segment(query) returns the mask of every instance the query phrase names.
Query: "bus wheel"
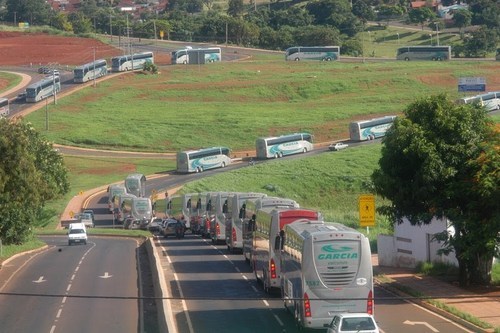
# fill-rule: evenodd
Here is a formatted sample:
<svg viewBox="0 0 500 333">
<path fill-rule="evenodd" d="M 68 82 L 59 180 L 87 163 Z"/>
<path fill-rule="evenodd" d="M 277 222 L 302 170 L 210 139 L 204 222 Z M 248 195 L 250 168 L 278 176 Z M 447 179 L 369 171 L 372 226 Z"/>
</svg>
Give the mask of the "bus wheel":
<svg viewBox="0 0 500 333">
<path fill-rule="evenodd" d="M 293 60 L 298 61 L 300 61 L 300 59 L 301 58 L 297 57 Z"/>
<path fill-rule="evenodd" d="M 409 57 L 405 57 L 404 59 L 405 61 L 409 61 L 410 60 Z"/>
<path fill-rule="evenodd" d="M 329 57 L 328 57 L 324 60 L 329 61 L 333 60 Z"/>
<path fill-rule="evenodd" d="M 279 158 L 279 153 L 275 153 L 275 156 L 274 156 L 276 159 Z"/>
<path fill-rule="evenodd" d="M 436 57 L 432 57 L 432 61 L 437 61 L 437 58 Z"/>
<path fill-rule="evenodd" d="M 303 153 L 307 153 L 307 148 L 303 148 Z"/>
<path fill-rule="evenodd" d="M 270 294 L 270 288 L 268 284 L 267 274 L 265 270 L 263 270 L 262 277 L 263 288 L 265 293 L 268 294 Z"/>
<path fill-rule="evenodd" d="M 225 162 L 222 162 L 222 166 L 220 167 L 224 168 L 226 166 Z"/>
</svg>

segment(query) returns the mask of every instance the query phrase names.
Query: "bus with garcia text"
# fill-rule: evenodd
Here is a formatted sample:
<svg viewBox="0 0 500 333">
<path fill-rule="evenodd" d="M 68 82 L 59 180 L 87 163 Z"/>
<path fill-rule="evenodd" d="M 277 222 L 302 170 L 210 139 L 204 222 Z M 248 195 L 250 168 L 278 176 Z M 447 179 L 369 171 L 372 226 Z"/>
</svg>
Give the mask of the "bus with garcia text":
<svg viewBox="0 0 500 333">
<path fill-rule="evenodd" d="M 286 225 L 302 219 L 317 220 L 322 220 L 321 214 L 313 210 L 297 208 L 276 208 L 272 207 L 259 209 L 256 214 L 255 225 L 255 230 L 253 234 L 252 265 L 257 280 L 262 282 L 265 292 L 270 293 L 272 289 L 281 289 L 281 272 L 280 255 L 281 247 L 280 238 Z"/>
<path fill-rule="evenodd" d="M 393 123 L 397 116 L 384 116 L 386 117 L 374 118 L 376 119 L 358 121 L 350 123 L 349 127 L 350 139 L 354 141 L 360 141 L 371 140 L 385 136 L 387 130 L 391 127 Z"/>
<path fill-rule="evenodd" d="M 451 59 L 451 46 L 408 46 L 404 47 L 397 48 L 396 60 L 403 60 L 407 61 L 414 60 L 425 60 L 442 61 Z"/>
<path fill-rule="evenodd" d="M 52 76 L 54 77 L 46 78 L 30 85 L 26 89 L 26 102 L 35 103 L 54 95 L 58 93 L 61 89 L 60 79 L 59 76 Z"/>
<path fill-rule="evenodd" d="M 218 168 L 223 168 L 226 166 L 231 164 L 230 149 L 226 147 L 213 147 L 196 150 L 177 152 L 177 172 L 182 173 L 202 172 L 209 169 Z"/>
<path fill-rule="evenodd" d="M 10 112 L 9 105 L 9 99 L 7 98 L 0 98 L 0 117 L 6 117 L 8 116 Z"/>
<path fill-rule="evenodd" d="M 289 61 L 312 60 L 328 61 L 339 60 L 340 56 L 340 46 L 296 46 L 285 49 L 285 60 Z"/>
<path fill-rule="evenodd" d="M 73 70 L 74 76 L 73 82 L 78 83 L 82 83 L 90 81 L 103 76 L 107 75 L 108 72 L 107 67 L 107 61 L 104 59 L 100 59 L 77 67 Z"/>
<path fill-rule="evenodd" d="M 299 327 L 315 329 L 324 329 L 331 321 L 334 314 L 352 312 L 374 314 L 373 274 L 369 239 L 359 232 L 342 224 L 309 220 L 301 220 L 285 226 L 280 243 L 284 245 L 281 252 L 282 296 L 285 307 L 289 313 L 293 314 Z"/>
<path fill-rule="evenodd" d="M 308 152 L 313 150 L 313 135 L 308 133 L 295 133 L 293 134 L 284 135 L 276 137 L 258 138 L 256 141 L 256 157 L 259 159 L 278 158 L 289 155 Z"/>
<path fill-rule="evenodd" d="M 202 64 L 207 63 L 220 62 L 222 58 L 221 53 L 221 47 L 194 48 L 188 47 L 187 48 L 178 50 L 172 52 L 171 56 L 171 60 L 172 64 Z"/>
<path fill-rule="evenodd" d="M 142 69 L 145 63 L 149 62 L 150 63 L 154 63 L 154 59 L 153 52 L 148 51 L 148 52 L 137 53 L 133 54 L 118 56 L 111 58 L 111 68 L 113 72 L 120 72 L 125 71 Z"/>
</svg>

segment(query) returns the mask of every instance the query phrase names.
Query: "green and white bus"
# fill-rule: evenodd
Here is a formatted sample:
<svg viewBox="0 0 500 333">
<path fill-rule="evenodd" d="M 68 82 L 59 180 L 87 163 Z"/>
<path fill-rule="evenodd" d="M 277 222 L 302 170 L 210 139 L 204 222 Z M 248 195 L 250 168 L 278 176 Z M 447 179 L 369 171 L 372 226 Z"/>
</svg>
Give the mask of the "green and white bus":
<svg viewBox="0 0 500 333">
<path fill-rule="evenodd" d="M 328 61 L 339 60 L 340 56 L 340 46 L 295 46 L 289 48 L 285 50 L 285 60 L 288 61 L 313 60 Z"/>
<path fill-rule="evenodd" d="M 79 66 L 74 69 L 74 83 L 83 83 L 107 75 L 108 71 L 107 70 L 107 62 L 104 58 L 93 62 L 89 63 Z"/>
<path fill-rule="evenodd" d="M 396 58 L 398 60 L 403 60 L 407 61 L 414 60 L 425 60 L 442 61 L 451 59 L 451 46 L 407 46 L 398 48 Z"/>
<path fill-rule="evenodd" d="M 200 64 L 207 63 L 220 62 L 222 58 L 221 53 L 221 48 L 219 47 L 198 48 L 194 49 L 190 47 L 186 47 L 188 48 L 177 50 L 172 52 L 171 60 L 172 64 Z"/>
<path fill-rule="evenodd" d="M 355 312 L 373 314 L 374 310 L 373 275 L 370 246 L 368 238 L 356 230 L 339 223 L 302 220 L 285 225 L 280 242 L 284 244 L 281 254 L 281 283 L 282 297 L 285 307 L 294 316 L 298 326 L 314 329 L 324 329 L 326 325 L 330 323 L 335 313 Z"/>
<path fill-rule="evenodd" d="M 295 133 L 293 134 L 283 135 L 278 137 L 258 138 L 256 141 L 256 157 L 259 159 L 278 158 L 289 155 L 308 152 L 313 150 L 313 135 L 309 133 Z"/>
<path fill-rule="evenodd" d="M 52 96 L 61 90 L 60 80 L 59 76 L 52 76 L 54 77 L 47 78 L 37 82 L 30 85 L 26 88 L 26 102 L 35 103 L 40 101 L 48 97 Z"/>
<path fill-rule="evenodd" d="M 0 117 L 6 117 L 8 116 L 10 112 L 9 107 L 9 99 L 5 98 L 0 98 Z"/>
<path fill-rule="evenodd" d="M 198 150 L 184 151 L 177 153 L 177 172 L 182 173 L 202 172 L 209 169 L 218 168 L 223 168 L 231 164 L 230 149 L 226 147 L 212 147 Z"/>
<path fill-rule="evenodd" d="M 386 117 L 374 118 L 376 119 L 358 121 L 350 123 L 349 127 L 350 139 L 354 141 L 358 141 L 373 140 L 385 136 L 387 130 L 391 127 L 393 123 L 397 116 L 384 116 Z"/>
<path fill-rule="evenodd" d="M 133 70 L 137 70 L 142 69 L 146 62 L 154 63 L 154 59 L 153 52 L 143 52 L 139 53 L 114 57 L 111 60 L 112 64 L 111 68 L 113 72 L 119 72 Z"/>
</svg>

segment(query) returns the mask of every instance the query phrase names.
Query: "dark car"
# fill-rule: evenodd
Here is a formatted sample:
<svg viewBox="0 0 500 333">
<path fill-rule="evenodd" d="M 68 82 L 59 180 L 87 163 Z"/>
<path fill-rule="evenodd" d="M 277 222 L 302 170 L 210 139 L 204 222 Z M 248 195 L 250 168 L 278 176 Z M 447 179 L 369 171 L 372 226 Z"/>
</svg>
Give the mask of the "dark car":
<svg viewBox="0 0 500 333">
<path fill-rule="evenodd" d="M 38 69 L 38 73 L 41 74 L 47 74 L 51 73 L 51 69 L 47 67 L 41 67 Z"/>
</svg>

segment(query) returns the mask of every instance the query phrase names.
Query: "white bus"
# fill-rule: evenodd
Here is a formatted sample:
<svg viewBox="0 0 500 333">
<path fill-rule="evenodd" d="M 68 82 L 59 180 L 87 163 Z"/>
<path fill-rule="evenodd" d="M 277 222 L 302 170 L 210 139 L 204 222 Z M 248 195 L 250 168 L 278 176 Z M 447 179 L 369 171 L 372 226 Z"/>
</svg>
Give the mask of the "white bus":
<svg viewBox="0 0 500 333">
<path fill-rule="evenodd" d="M 272 197 L 266 197 L 252 201 L 247 201 L 245 209 L 242 224 L 243 236 L 243 254 L 246 262 L 249 263 L 251 262 L 253 246 L 253 234 L 255 230 L 255 226 L 256 214 L 259 209 L 272 207 L 275 208 L 286 208 L 291 209 L 296 208 L 300 208 L 300 205 L 295 201 L 291 199 Z"/>
<path fill-rule="evenodd" d="M 245 192 L 247 193 L 235 193 L 229 196 L 227 200 L 227 208 L 225 226 L 225 235 L 228 251 L 232 253 L 243 250 L 243 220 L 246 215 L 246 210 L 247 204 L 258 199 L 266 197 L 268 195 L 262 193 Z"/>
<path fill-rule="evenodd" d="M 82 65 L 77 67 L 73 70 L 74 74 L 74 79 L 72 80 L 76 83 L 82 83 L 90 81 L 97 78 L 105 76 L 108 72 L 107 67 L 107 60 L 101 59 L 93 62 Z"/>
<path fill-rule="evenodd" d="M 177 155 L 177 172 L 182 173 L 201 172 L 209 169 L 222 167 L 223 168 L 231 163 L 230 153 L 230 149 L 226 147 L 214 147 L 197 150 L 179 152 Z"/>
<path fill-rule="evenodd" d="M 208 212 L 209 214 L 211 223 L 210 228 L 210 237 L 213 244 L 218 244 L 225 243 L 226 239 L 226 234 L 225 236 L 226 229 L 225 225 L 226 221 L 226 217 L 228 212 L 228 198 L 235 193 L 229 192 L 215 192 L 211 194 Z"/>
<path fill-rule="evenodd" d="M 188 48 L 177 50 L 172 52 L 171 60 L 172 64 L 200 64 L 217 62 L 221 62 L 221 48 L 217 47 L 199 48 L 194 49 L 189 47 Z"/>
<path fill-rule="evenodd" d="M 279 158 L 288 155 L 308 152 L 313 150 L 313 135 L 308 133 L 295 133 L 293 134 L 283 135 L 278 137 L 258 138 L 256 141 L 256 155 L 258 159 Z"/>
<path fill-rule="evenodd" d="M 114 197 L 118 195 L 125 194 L 126 194 L 126 189 L 124 185 L 115 184 L 111 184 L 113 185 L 108 186 L 107 190 L 108 196 L 108 208 L 111 213 L 114 212 L 113 201 Z"/>
<path fill-rule="evenodd" d="M 305 60 L 317 60 L 326 61 L 339 60 L 340 56 L 340 46 L 294 46 L 296 47 L 291 47 L 285 50 L 285 60 L 289 61 L 290 60 L 296 61 Z"/>
<path fill-rule="evenodd" d="M 8 116 L 10 112 L 9 107 L 9 99 L 5 98 L 0 98 L 0 117 L 6 117 Z"/>
<path fill-rule="evenodd" d="M 350 139 L 356 141 L 372 140 L 378 138 L 385 136 L 387 130 L 391 127 L 393 123 L 397 116 L 384 116 L 386 117 L 374 118 L 376 119 L 358 121 L 350 123 L 349 127 Z"/>
<path fill-rule="evenodd" d="M 184 194 L 174 195 L 168 198 L 166 204 L 166 213 L 167 217 L 179 220 L 184 222 L 187 229 L 190 229 L 193 233 L 194 231 L 193 227 L 199 224 L 199 221 L 204 211 L 206 204 L 204 204 L 206 196 L 206 194 L 194 193 Z"/>
<path fill-rule="evenodd" d="M 145 197 L 146 193 L 146 178 L 143 174 L 135 173 L 136 174 L 131 174 L 127 176 L 124 182 L 127 193 L 131 194 L 138 197 Z"/>
<path fill-rule="evenodd" d="M 136 197 L 135 195 L 124 193 L 126 194 L 121 194 L 115 195 L 113 199 L 114 215 L 114 220 L 118 223 L 123 223 L 125 220 L 126 216 L 124 211 L 124 207 L 128 206 L 132 207 L 132 199 Z"/>
<path fill-rule="evenodd" d="M 373 273 L 369 240 L 361 233 L 342 224 L 302 220 L 285 226 L 283 251 L 281 251 L 282 271 L 282 296 L 286 309 L 293 314 L 299 326 L 315 329 L 324 329 L 332 321 L 332 317 L 337 313 L 355 312 L 373 314 L 374 309 L 373 296 Z"/>
<path fill-rule="evenodd" d="M 414 60 L 431 60 L 435 61 L 450 60 L 451 58 L 451 46 L 408 46 L 404 47 L 397 48 L 396 60 L 403 60 L 407 61 Z"/>
<path fill-rule="evenodd" d="M 485 108 L 489 112 L 494 111 L 500 109 L 500 92 L 490 92 L 488 93 L 482 94 L 474 96 L 466 97 L 459 99 L 458 102 L 460 104 L 477 104 Z"/>
<path fill-rule="evenodd" d="M 30 85 L 26 89 L 26 102 L 35 103 L 40 101 L 48 97 L 52 96 L 61 90 L 60 80 L 59 76 L 52 76 L 54 77 L 44 79 Z"/>
<path fill-rule="evenodd" d="M 293 209 L 287 208 L 263 208 L 256 211 L 255 230 L 253 234 L 252 262 L 253 269 L 257 280 L 261 281 L 265 292 L 270 293 L 272 289 L 281 288 L 281 274 L 280 253 L 281 249 L 280 240 L 280 233 L 282 233 L 286 225 L 302 219 L 321 220 L 321 214 L 313 210 L 297 208 Z"/>
<path fill-rule="evenodd" d="M 153 52 L 143 52 L 134 54 L 118 56 L 111 59 L 112 66 L 111 68 L 113 72 L 120 72 L 125 71 L 142 69 L 146 62 L 154 63 L 154 59 Z"/>
<path fill-rule="evenodd" d="M 152 211 L 152 204 L 149 198 L 138 197 L 134 197 L 131 201 L 127 200 L 123 201 L 123 207 L 122 211 L 125 218 L 124 224 L 124 228 L 129 229 L 145 229 L 153 216 Z"/>
</svg>

